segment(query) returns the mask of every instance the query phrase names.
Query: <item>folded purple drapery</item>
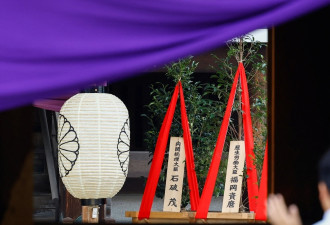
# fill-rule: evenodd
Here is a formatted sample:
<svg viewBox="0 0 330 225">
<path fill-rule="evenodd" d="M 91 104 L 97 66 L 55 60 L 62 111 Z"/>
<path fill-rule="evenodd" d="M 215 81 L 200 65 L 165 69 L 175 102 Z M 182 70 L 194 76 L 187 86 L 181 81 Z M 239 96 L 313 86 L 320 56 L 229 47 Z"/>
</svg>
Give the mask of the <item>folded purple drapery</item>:
<svg viewBox="0 0 330 225">
<path fill-rule="evenodd" d="M 2 0 L 0 10 L 0 111 L 29 104 L 38 99 L 49 98 L 67 93 L 73 90 L 85 87 L 89 84 L 106 80 L 112 82 L 131 77 L 156 66 L 160 66 L 171 61 L 179 58 L 204 52 L 220 46 L 226 41 L 232 38 L 259 28 L 264 28 L 282 23 L 293 19 L 329 4 L 329 0 L 210 0 L 140 0 L 68 0 Z"/>
</svg>

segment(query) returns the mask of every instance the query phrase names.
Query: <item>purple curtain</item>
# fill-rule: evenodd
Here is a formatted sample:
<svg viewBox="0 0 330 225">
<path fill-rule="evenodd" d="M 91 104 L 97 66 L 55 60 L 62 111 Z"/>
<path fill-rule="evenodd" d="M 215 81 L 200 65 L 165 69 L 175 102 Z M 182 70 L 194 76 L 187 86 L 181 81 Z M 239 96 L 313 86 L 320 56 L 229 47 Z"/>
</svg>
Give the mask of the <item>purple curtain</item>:
<svg viewBox="0 0 330 225">
<path fill-rule="evenodd" d="M 32 103 L 37 100 L 65 94 L 84 87 L 90 84 L 106 80 L 112 82 L 134 76 L 179 58 L 204 52 L 220 46 L 227 40 L 258 28 L 264 28 L 276 25 L 293 19 L 330 4 L 328 0 L 149 0 L 14 0 L 1 0 L 0 7 L 0 111 Z"/>
</svg>

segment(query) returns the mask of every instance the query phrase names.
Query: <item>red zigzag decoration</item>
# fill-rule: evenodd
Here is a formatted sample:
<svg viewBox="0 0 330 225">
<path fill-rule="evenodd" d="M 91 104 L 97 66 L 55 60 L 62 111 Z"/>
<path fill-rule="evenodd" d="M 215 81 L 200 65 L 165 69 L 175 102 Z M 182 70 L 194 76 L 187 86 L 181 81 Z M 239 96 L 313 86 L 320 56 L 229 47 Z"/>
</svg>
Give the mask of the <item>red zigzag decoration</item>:
<svg viewBox="0 0 330 225">
<path fill-rule="evenodd" d="M 199 200 L 198 184 L 194 167 L 194 160 L 191 137 L 189 127 L 181 82 L 179 81 L 175 89 L 158 137 L 148 178 L 141 204 L 139 214 L 139 219 L 149 218 L 152 205 L 160 173 L 167 144 L 169 133 L 173 118 L 178 96 L 180 93 L 181 115 L 185 148 L 188 182 L 190 193 L 190 200 L 192 212 L 197 210 L 195 218 L 200 219 L 206 219 L 212 197 L 220 163 L 228 127 L 237 87 L 238 79 L 241 79 L 243 117 L 243 124 L 245 139 L 245 147 L 246 155 L 248 194 L 250 211 L 256 212 L 256 220 L 266 220 L 267 177 L 268 166 L 267 145 L 266 146 L 259 198 L 258 197 L 258 190 L 257 173 L 252 161 L 255 157 L 253 150 L 254 146 L 252 125 L 250 111 L 249 95 L 245 71 L 243 64 L 239 63 L 230 94 L 214 152 L 211 163 L 201 197 Z"/>
</svg>

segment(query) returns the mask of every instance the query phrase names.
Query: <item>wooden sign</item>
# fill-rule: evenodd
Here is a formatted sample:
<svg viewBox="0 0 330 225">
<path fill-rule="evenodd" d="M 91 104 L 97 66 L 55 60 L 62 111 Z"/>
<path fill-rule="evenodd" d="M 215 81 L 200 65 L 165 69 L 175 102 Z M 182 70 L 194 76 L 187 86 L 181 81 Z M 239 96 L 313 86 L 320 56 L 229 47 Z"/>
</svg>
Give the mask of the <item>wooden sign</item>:
<svg viewBox="0 0 330 225">
<path fill-rule="evenodd" d="M 239 212 L 240 199 L 241 199 L 242 186 L 243 172 L 245 160 L 245 148 L 244 141 L 230 141 L 230 145 L 227 168 L 226 177 L 225 187 L 223 199 L 222 212 L 229 212 L 233 213 L 235 212 Z"/>
<path fill-rule="evenodd" d="M 185 162 L 185 155 L 184 142 L 182 137 L 171 137 L 170 142 L 167 172 L 166 183 L 164 201 L 163 211 L 174 212 L 180 212 L 181 206 L 182 191 L 184 174 Z"/>
</svg>

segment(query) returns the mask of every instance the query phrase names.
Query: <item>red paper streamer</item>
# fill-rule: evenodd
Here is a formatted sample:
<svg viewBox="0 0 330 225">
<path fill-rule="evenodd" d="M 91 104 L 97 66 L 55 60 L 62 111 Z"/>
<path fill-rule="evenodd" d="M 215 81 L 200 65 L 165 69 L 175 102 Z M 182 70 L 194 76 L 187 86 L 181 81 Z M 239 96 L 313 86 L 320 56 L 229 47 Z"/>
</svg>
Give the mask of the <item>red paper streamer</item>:
<svg viewBox="0 0 330 225">
<path fill-rule="evenodd" d="M 179 82 L 180 90 L 180 96 L 181 116 L 182 124 L 184 141 L 186 158 L 187 175 L 188 181 L 190 198 L 191 208 L 193 211 L 197 210 L 198 205 L 199 201 L 199 193 L 198 188 L 197 177 L 195 172 L 195 168 L 193 152 L 192 141 L 188 121 L 185 104 L 183 91 L 181 82 Z"/>
<path fill-rule="evenodd" d="M 229 122 L 230 117 L 235 96 L 239 74 L 239 70 L 237 70 L 234 80 L 232 88 L 230 94 L 227 106 L 220 130 L 215 149 L 204 187 L 195 218 L 200 219 L 206 219 L 212 197 L 217 176 L 220 164 L 223 148 L 228 128 Z"/>
<path fill-rule="evenodd" d="M 249 96 L 247 82 L 244 67 L 242 63 L 239 63 L 238 67 L 230 94 L 225 114 L 220 130 L 219 135 L 216 146 L 211 163 L 208 174 L 200 201 L 195 218 L 200 219 L 206 219 L 212 197 L 220 163 L 224 144 L 227 133 L 229 122 L 230 117 L 235 96 L 237 85 L 239 75 L 241 79 L 242 97 L 243 122 L 245 145 L 246 157 L 247 171 L 248 177 L 247 181 L 248 187 L 248 193 L 250 210 L 255 212 L 256 208 L 256 203 L 258 195 L 258 186 L 256 169 L 253 163 L 255 156 L 253 151 L 254 147 L 253 136 L 252 123 L 251 119 L 250 110 Z"/>
<path fill-rule="evenodd" d="M 250 211 L 256 212 L 256 205 L 258 193 L 258 182 L 256 169 L 253 163 L 254 158 L 255 160 L 255 155 L 253 151 L 254 147 L 253 134 L 252 124 L 250 110 L 249 96 L 247 83 L 244 66 L 240 62 L 238 69 L 240 72 L 241 77 L 242 99 L 243 121 L 244 136 L 245 144 L 246 160 L 247 174 L 248 176 L 247 181 L 248 193 L 249 203 L 249 207 Z"/>
<path fill-rule="evenodd" d="M 190 200 L 192 208 L 197 209 L 198 205 L 199 197 L 198 186 L 196 174 L 194 168 L 194 159 L 193 154 L 192 143 L 186 111 L 185 106 L 183 93 L 182 86 L 181 82 L 179 81 L 175 88 L 170 104 L 162 124 L 160 132 L 158 137 L 154 154 L 146 185 L 142 199 L 139 212 L 139 219 L 149 218 L 152 205 L 160 174 L 164 156 L 168 140 L 169 133 L 173 118 L 177 101 L 178 95 L 180 92 L 181 115 L 185 149 L 187 169 L 188 182 L 190 193 Z"/>
<path fill-rule="evenodd" d="M 260 182 L 259 197 L 257 202 L 257 206 L 255 218 L 257 220 L 266 221 L 267 219 L 267 200 L 268 186 L 267 188 L 268 180 L 268 142 L 267 140 L 265 149 L 263 165 L 262 174 Z"/>
<path fill-rule="evenodd" d="M 149 218 L 152 205 L 160 174 L 164 156 L 168 140 L 169 133 L 174 114 L 177 100 L 178 96 L 179 86 L 177 83 L 171 101 L 161 127 L 160 133 L 159 133 L 155 149 L 153 158 L 148 177 L 141 203 L 138 218 L 140 219 Z"/>
</svg>

